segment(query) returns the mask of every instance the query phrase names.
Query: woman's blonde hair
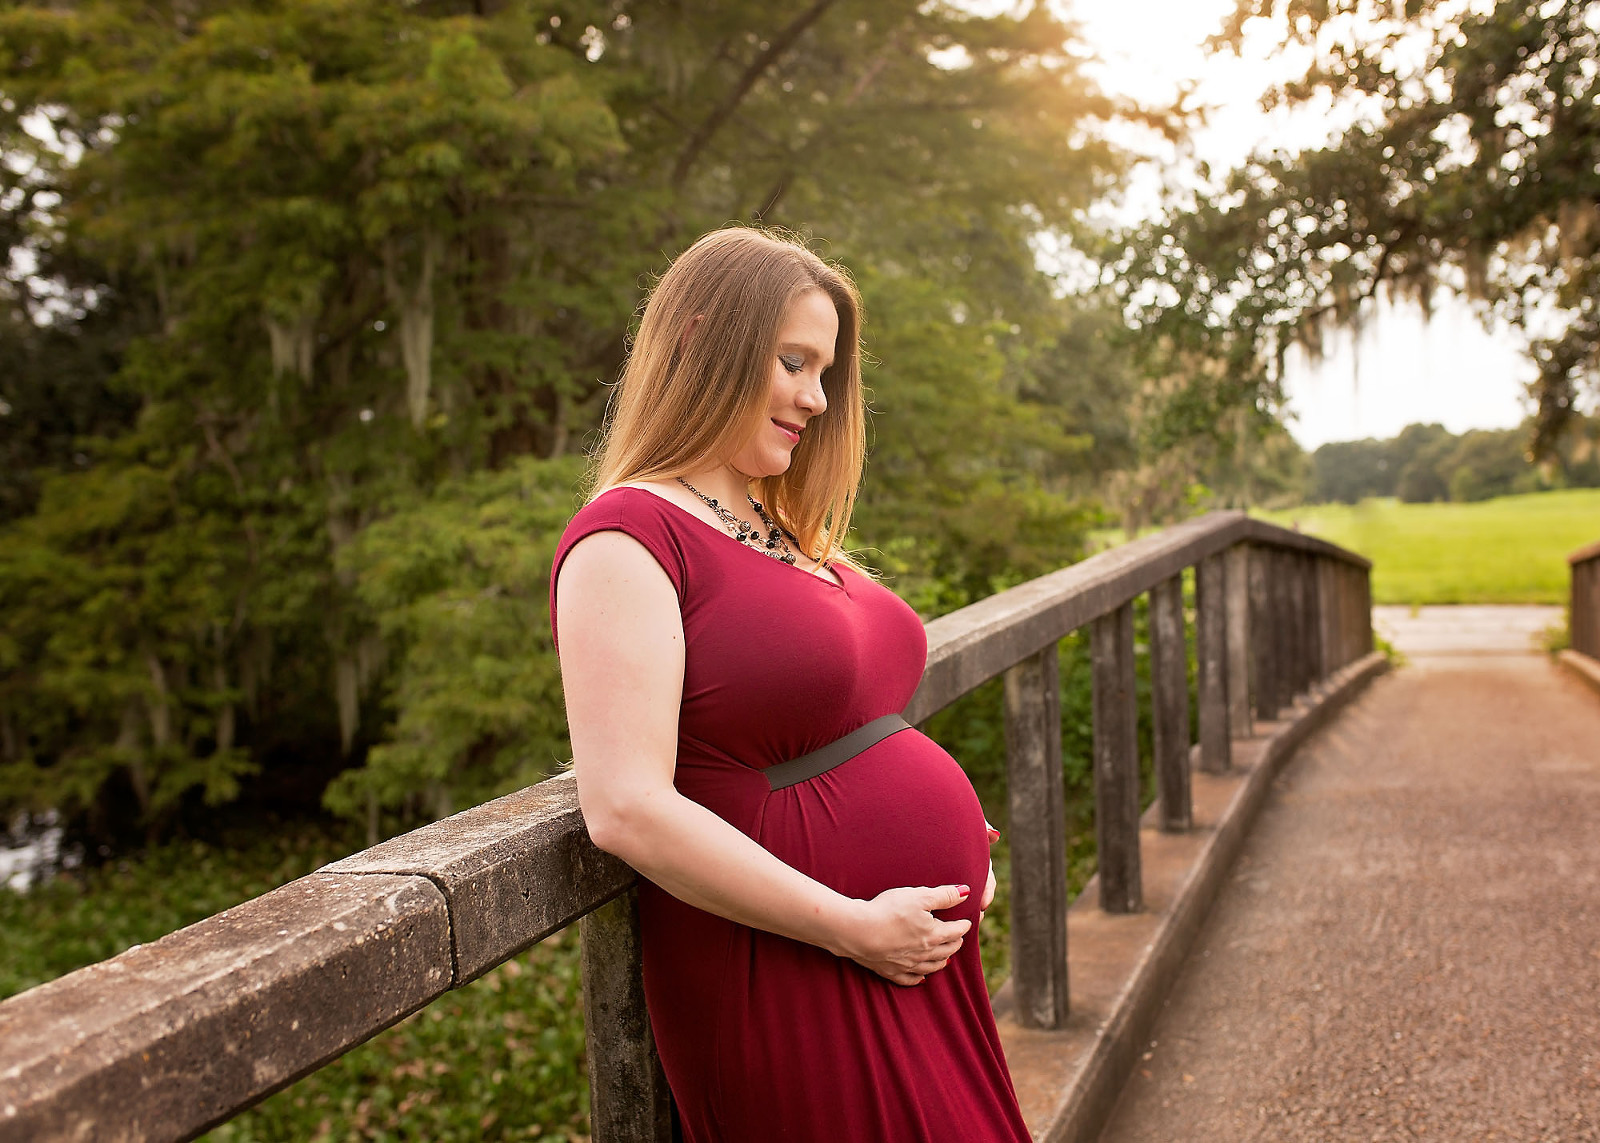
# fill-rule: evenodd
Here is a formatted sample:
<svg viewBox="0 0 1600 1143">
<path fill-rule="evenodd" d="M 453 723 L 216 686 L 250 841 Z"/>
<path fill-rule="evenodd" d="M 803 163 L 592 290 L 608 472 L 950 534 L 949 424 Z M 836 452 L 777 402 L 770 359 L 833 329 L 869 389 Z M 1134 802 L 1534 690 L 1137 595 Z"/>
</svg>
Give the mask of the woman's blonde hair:
<svg viewBox="0 0 1600 1143">
<path fill-rule="evenodd" d="M 778 338 L 790 307 L 804 293 L 820 289 L 832 302 L 839 318 L 834 360 L 821 377 L 827 408 L 807 426 L 785 473 L 756 479 L 754 494 L 811 557 L 872 574 L 843 550 L 865 458 L 865 406 L 860 367 L 861 304 L 857 289 L 845 269 L 826 262 L 787 234 L 735 225 L 703 235 L 674 261 L 650 293 L 594 452 L 587 501 L 619 483 L 684 476 L 726 462 L 765 417 Z"/>
</svg>

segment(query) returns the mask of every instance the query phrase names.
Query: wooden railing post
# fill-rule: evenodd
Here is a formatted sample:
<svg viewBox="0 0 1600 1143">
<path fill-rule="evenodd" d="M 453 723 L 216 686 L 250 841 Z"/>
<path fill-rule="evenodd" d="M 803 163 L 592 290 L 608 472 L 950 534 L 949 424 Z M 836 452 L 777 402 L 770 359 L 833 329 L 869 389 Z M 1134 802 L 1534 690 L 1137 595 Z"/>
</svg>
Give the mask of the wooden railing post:
<svg viewBox="0 0 1600 1143">
<path fill-rule="evenodd" d="M 1343 664 L 1339 661 L 1338 626 L 1339 595 L 1337 589 L 1338 564 L 1335 560 L 1319 558 L 1317 562 L 1318 572 L 1318 595 L 1320 603 L 1319 624 L 1321 653 L 1320 674 L 1325 679 L 1331 677 Z"/>
<path fill-rule="evenodd" d="M 1226 609 L 1227 598 L 1225 557 L 1220 553 L 1201 559 L 1196 569 L 1197 624 L 1196 637 L 1198 712 L 1201 768 L 1208 773 L 1224 773 L 1232 763 L 1228 720 Z"/>
<path fill-rule="evenodd" d="M 1296 645 L 1295 693 L 1300 696 L 1307 692 L 1313 675 L 1310 651 L 1311 643 L 1309 618 L 1308 561 L 1304 553 L 1290 550 L 1289 554 L 1291 573 L 1292 605 L 1294 610 Z"/>
<path fill-rule="evenodd" d="M 1358 596 L 1358 657 L 1373 653 L 1375 647 L 1372 614 L 1371 568 L 1357 568 Z"/>
<path fill-rule="evenodd" d="M 1064 1025 L 1069 1010 L 1066 913 L 1068 904 L 1058 656 L 1057 643 L 1053 642 L 1004 672 L 1004 699 L 1008 781 L 1008 830 L 1011 861 L 1011 931 L 1013 986 L 1019 1022 L 1028 1028 L 1055 1029 Z"/>
<path fill-rule="evenodd" d="M 1307 553 L 1304 557 L 1304 580 L 1306 596 L 1305 621 L 1307 636 L 1307 672 L 1309 685 L 1316 687 L 1327 675 L 1324 662 L 1322 586 L 1321 574 L 1323 561 L 1313 553 Z"/>
<path fill-rule="evenodd" d="M 1600 658 L 1600 554 L 1585 561 L 1580 565 L 1586 570 L 1585 579 L 1583 611 L 1586 617 L 1586 636 L 1584 653 L 1596 658 Z"/>
<path fill-rule="evenodd" d="M 1244 544 L 1236 544 L 1226 552 L 1226 615 L 1228 722 L 1230 738 L 1248 738 L 1253 736 L 1250 671 L 1250 548 Z"/>
<path fill-rule="evenodd" d="M 1309 645 L 1307 615 L 1306 570 L 1305 559 L 1300 552 L 1287 549 L 1285 553 L 1288 573 L 1289 602 L 1293 636 L 1291 691 L 1294 697 L 1307 692 L 1310 675 L 1308 649 Z"/>
<path fill-rule="evenodd" d="M 632 890 L 580 918 L 581 960 L 593 1140 L 597 1143 L 671 1143 L 674 1137 L 670 1093 L 658 1058 L 643 993 L 637 890 Z"/>
<path fill-rule="evenodd" d="M 1276 672 L 1276 639 L 1274 598 L 1272 590 L 1273 565 L 1270 552 L 1262 546 L 1252 546 L 1249 561 L 1250 630 L 1252 635 L 1253 665 L 1253 693 L 1255 718 L 1266 722 L 1275 719 L 1278 710 Z"/>
<path fill-rule="evenodd" d="M 1579 553 L 1571 560 L 1569 607 L 1570 641 L 1573 651 L 1600 659 L 1600 554 L 1585 558 L 1583 553 Z"/>
<path fill-rule="evenodd" d="M 1182 579 L 1180 574 L 1162 582 L 1149 592 L 1149 609 L 1154 765 L 1157 781 L 1161 829 L 1173 832 L 1187 830 L 1193 824 L 1189 766 L 1190 733 L 1188 682 Z"/>
<path fill-rule="evenodd" d="M 1360 570 L 1352 565 L 1345 565 L 1341 570 L 1341 593 L 1343 601 L 1343 624 L 1341 632 L 1342 656 L 1347 664 L 1360 656 Z"/>
<path fill-rule="evenodd" d="M 1569 641 L 1572 650 L 1582 654 L 1592 654 L 1588 646 L 1589 628 L 1590 624 L 1587 612 L 1588 596 L 1588 570 L 1586 561 L 1575 560 L 1570 563 L 1568 619 L 1569 627 Z"/>
<path fill-rule="evenodd" d="M 1296 691 L 1296 647 L 1292 581 L 1293 571 L 1290 553 L 1283 549 L 1272 549 L 1271 556 L 1273 567 L 1272 592 L 1274 601 L 1275 629 L 1272 634 L 1275 647 L 1276 674 L 1275 683 L 1276 707 L 1281 715 L 1286 708 L 1292 708 Z"/>
<path fill-rule="evenodd" d="M 1139 829 L 1139 769 L 1132 603 L 1125 603 L 1093 621 L 1091 629 L 1094 759 L 1098 869 L 1101 908 L 1110 913 L 1131 913 L 1142 908 L 1142 890 Z"/>
</svg>

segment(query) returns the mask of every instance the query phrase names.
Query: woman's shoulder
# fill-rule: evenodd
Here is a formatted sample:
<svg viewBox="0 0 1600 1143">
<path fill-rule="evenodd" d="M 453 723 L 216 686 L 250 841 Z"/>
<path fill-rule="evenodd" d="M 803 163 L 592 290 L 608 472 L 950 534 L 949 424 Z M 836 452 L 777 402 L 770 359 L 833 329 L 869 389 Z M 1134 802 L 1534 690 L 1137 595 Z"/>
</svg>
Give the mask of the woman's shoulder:
<svg viewBox="0 0 1600 1143">
<path fill-rule="evenodd" d="M 567 524 L 563 539 L 575 542 L 582 537 L 607 527 L 628 531 L 628 524 L 640 527 L 653 527 L 668 522 L 670 509 L 662 495 L 638 484 L 620 484 L 598 490 L 576 511 Z"/>
<path fill-rule="evenodd" d="M 600 564 L 580 559 L 579 563 L 589 563 L 588 574 L 609 566 L 610 571 L 631 575 L 630 563 L 635 557 L 652 559 L 665 574 L 682 604 L 689 579 L 689 563 L 670 513 L 672 509 L 647 490 L 626 484 L 598 491 L 571 517 L 558 541 L 552 560 L 549 581 L 549 600 L 552 634 L 555 628 L 557 585 L 569 555 L 584 539 L 602 534 L 613 537 L 620 533 L 628 538 L 617 545 L 603 542 L 589 554 L 599 558 Z"/>
<path fill-rule="evenodd" d="M 552 583 L 571 549 L 587 538 L 600 533 L 622 533 L 645 548 L 666 571 L 676 587 L 681 589 L 686 568 L 671 507 L 662 497 L 647 489 L 633 484 L 622 484 L 599 490 L 569 520 L 556 546 L 552 569 Z"/>
</svg>

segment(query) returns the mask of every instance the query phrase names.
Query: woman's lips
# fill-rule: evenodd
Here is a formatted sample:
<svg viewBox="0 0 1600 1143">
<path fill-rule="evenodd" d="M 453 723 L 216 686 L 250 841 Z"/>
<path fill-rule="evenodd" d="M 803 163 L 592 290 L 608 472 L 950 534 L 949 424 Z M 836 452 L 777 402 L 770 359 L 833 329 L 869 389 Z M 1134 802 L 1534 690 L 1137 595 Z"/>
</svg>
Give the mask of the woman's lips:
<svg viewBox="0 0 1600 1143">
<path fill-rule="evenodd" d="M 799 431 L 788 426 L 774 419 L 772 423 L 779 428 L 782 433 L 788 438 L 791 443 L 797 443 L 800 438 Z"/>
</svg>

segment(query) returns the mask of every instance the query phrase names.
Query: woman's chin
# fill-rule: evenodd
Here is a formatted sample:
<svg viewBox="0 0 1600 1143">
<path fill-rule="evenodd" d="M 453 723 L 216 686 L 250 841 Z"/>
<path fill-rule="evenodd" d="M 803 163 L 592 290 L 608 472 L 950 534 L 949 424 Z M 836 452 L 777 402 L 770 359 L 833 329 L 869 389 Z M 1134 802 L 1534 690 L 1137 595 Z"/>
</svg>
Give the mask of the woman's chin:
<svg viewBox="0 0 1600 1143">
<path fill-rule="evenodd" d="M 786 472 L 791 465 L 791 456 L 786 452 L 781 454 L 765 457 L 749 466 L 735 462 L 733 468 L 752 479 L 764 479 L 779 476 Z"/>
</svg>

